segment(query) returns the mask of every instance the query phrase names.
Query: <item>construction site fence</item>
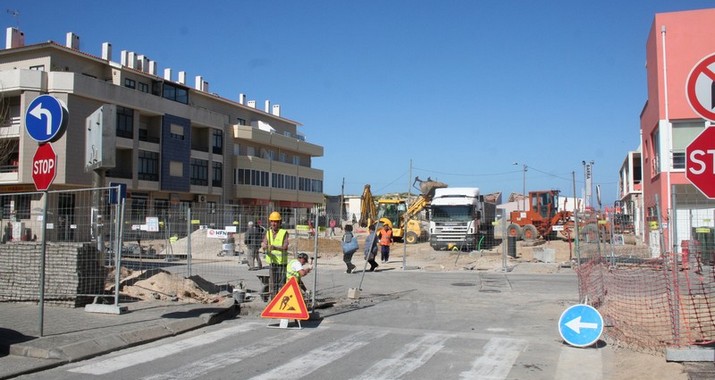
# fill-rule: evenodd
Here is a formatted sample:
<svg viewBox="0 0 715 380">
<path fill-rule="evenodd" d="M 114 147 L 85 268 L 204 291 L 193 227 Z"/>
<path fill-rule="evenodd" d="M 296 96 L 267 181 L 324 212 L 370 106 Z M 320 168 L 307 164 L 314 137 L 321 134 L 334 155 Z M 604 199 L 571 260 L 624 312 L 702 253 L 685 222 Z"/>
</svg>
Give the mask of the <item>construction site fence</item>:
<svg viewBox="0 0 715 380">
<path fill-rule="evenodd" d="M 322 207 L 270 209 L 266 206 L 249 206 L 226 204 L 154 201 L 138 198 L 121 199 L 117 188 L 101 188 L 17 193 L 0 195 L 3 236 L 0 246 L 0 302 L 26 302 L 60 306 L 81 307 L 89 303 L 116 304 L 148 299 L 211 303 L 222 297 L 231 297 L 233 290 L 240 288 L 259 296 L 264 293 L 264 280 L 257 272 L 248 272 L 246 233 L 250 222 L 263 233 L 269 224 L 268 215 L 276 210 L 282 215 L 282 227 L 289 231 L 289 257 L 296 256 L 299 250 L 315 256 L 318 234 L 332 234 L 329 226 L 320 228 L 319 221 L 331 219 Z M 261 253 L 262 264 L 267 265 Z M 339 233 L 340 224 L 335 223 Z"/>
<path fill-rule="evenodd" d="M 713 222 L 715 218 L 715 202 L 687 193 L 677 193 L 674 188 L 671 203 L 674 207 L 662 212 L 657 199 L 644 202 L 651 207 L 646 212 L 643 234 L 630 237 L 625 242 L 606 233 L 612 227 L 602 223 L 601 233 L 594 239 L 581 239 L 576 252 L 576 269 L 578 276 L 581 300 L 597 308 L 604 318 L 604 335 L 614 343 L 643 351 L 662 351 L 664 347 L 707 346 L 715 345 L 715 288 Z"/>
</svg>

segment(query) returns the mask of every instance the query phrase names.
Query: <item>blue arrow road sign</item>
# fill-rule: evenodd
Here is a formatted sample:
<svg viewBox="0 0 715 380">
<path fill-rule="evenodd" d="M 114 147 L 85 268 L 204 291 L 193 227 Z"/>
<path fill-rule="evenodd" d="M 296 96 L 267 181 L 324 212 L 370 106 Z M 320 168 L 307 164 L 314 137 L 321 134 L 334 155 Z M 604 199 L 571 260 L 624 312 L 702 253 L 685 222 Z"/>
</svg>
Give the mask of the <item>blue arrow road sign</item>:
<svg viewBox="0 0 715 380">
<path fill-rule="evenodd" d="M 598 311 L 589 305 L 579 304 L 567 308 L 562 314 L 559 320 L 559 332 L 564 341 L 573 346 L 580 347 L 590 346 L 599 339 L 603 331 L 603 319 Z"/>
<path fill-rule="evenodd" d="M 30 137 L 39 143 L 53 141 L 57 138 L 61 137 L 61 132 L 63 132 L 67 122 L 66 117 L 67 112 L 65 108 L 58 99 L 48 95 L 41 95 L 32 101 L 28 107 L 25 116 L 25 123 L 27 132 Z"/>
</svg>

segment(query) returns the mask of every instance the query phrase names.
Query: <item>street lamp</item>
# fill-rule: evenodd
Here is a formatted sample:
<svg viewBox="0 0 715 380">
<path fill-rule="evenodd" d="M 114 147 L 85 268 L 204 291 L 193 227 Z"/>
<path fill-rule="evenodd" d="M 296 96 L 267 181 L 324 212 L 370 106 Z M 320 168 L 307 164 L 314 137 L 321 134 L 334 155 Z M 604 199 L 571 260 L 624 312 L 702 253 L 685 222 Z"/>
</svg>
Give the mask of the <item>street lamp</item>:
<svg viewBox="0 0 715 380">
<path fill-rule="evenodd" d="M 594 160 L 588 162 L 586 161 L 582 161 L 582 165 L 584 166 L 584 199 L 585 207 L 591 206 L 592 182 L 592 165 L 594 164 Z"/>
</svg>

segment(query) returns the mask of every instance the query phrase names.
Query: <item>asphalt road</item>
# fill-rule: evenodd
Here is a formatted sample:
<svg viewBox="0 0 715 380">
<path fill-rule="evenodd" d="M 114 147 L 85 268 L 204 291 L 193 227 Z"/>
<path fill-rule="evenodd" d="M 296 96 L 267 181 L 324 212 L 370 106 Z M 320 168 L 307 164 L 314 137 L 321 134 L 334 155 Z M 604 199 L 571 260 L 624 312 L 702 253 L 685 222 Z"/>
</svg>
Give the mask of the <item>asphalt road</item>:
<svg viewBox="0 0 715 380">
<path fill-rule="evenodd" d="M 366 274 L 361 300 L 339 303 L 334 307 L 320 310 L 321 320 L 303 322 L 303 329 L 268 328 L 277 321 L 244 316 L 189 333 L 23 377 L 30 379 L 198 379 L 269 379 L 273 378 L 386 379 L 458 379 L 615 379 L 609 359 L 615 353 L 606 346 L 595 348 L 575 348 L 564 344 L 558 333 L 557 322 L 564 309 L 578 301 L 577 278 L 573 273 L 542 275 L 489 272 L 431 273 L 391 271 Z"/>
</svg>

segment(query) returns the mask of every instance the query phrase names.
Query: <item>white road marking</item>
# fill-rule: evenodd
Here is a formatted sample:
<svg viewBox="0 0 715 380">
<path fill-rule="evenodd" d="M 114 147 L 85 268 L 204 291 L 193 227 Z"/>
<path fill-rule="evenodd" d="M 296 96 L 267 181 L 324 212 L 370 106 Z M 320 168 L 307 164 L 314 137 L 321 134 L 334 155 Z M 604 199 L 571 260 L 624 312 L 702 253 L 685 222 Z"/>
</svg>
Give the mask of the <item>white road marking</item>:
<svg viewBox="0 0 715 380">
<path fill-rule="evenodd" d="M 248 345 L 226 352 L 214 354 L 200 360 L 192 362 L 168 372 L 142 378 L 145 380 L 179 380 L 200 378 L 212 371 L 218 368 L 223 368 L 240 362 L 246 359 L 254 357 L 268 352 L 282 345 L 305 338 L 308 332 L 301 331 L 287 335 L 278 335 L 267 338 L 262 338 L 259 342 Z"/>
<path fill-rule="evenodd" d="M 95 361 L 91 361 L 87 364 L 79 367 L 67 370 L 70 372 L 98 375 L 110 373 L 139 364 L 144 363 L 175 354 L 176 353 L 200 346 L 213 343 L 228 336 L 239 333 L 251 330 L 260 325 L 259 323 L 246 323 L 227 328 L 202 335 L 177 341 L 172 343 L 137 351 L 116 357 Z"/>
<path fill-rule="evenodd" d="M 341 358 L 353 351 L 365 346 L 386 335 L 386 332 L 373 332 L 363 331 L 344 337 L 322 347 L 304 353 L 292 360 L 267 372 L 253 378 L 263 380 L 274 379 L 299 378 L 307 376 L 316 370 Z"/>
<path fill-rule="evenodd" d="M 392 357 L 380 360 L 364 372 L 362 376 L 357 377 L 357 379 L 397 379 L 415 370 L 425 364 L 431 357 L 444 348 L 444 343 L 449 338 L 442 336 L 428 334 L 413 341 L 394 353 Z"/>
<path fill-rule="evenodd" d="M 525 349 L 527 344 L 525 340 L 520 339 L 504 338 L 495 337 L 490 339 L 484 348 L 484 354 L 476 359 L 472 364 L 471 370 L 460 373 L 460 379 L 501 380 L 507 377 L 514 363 L 521 352 Z"/>
</svg>

